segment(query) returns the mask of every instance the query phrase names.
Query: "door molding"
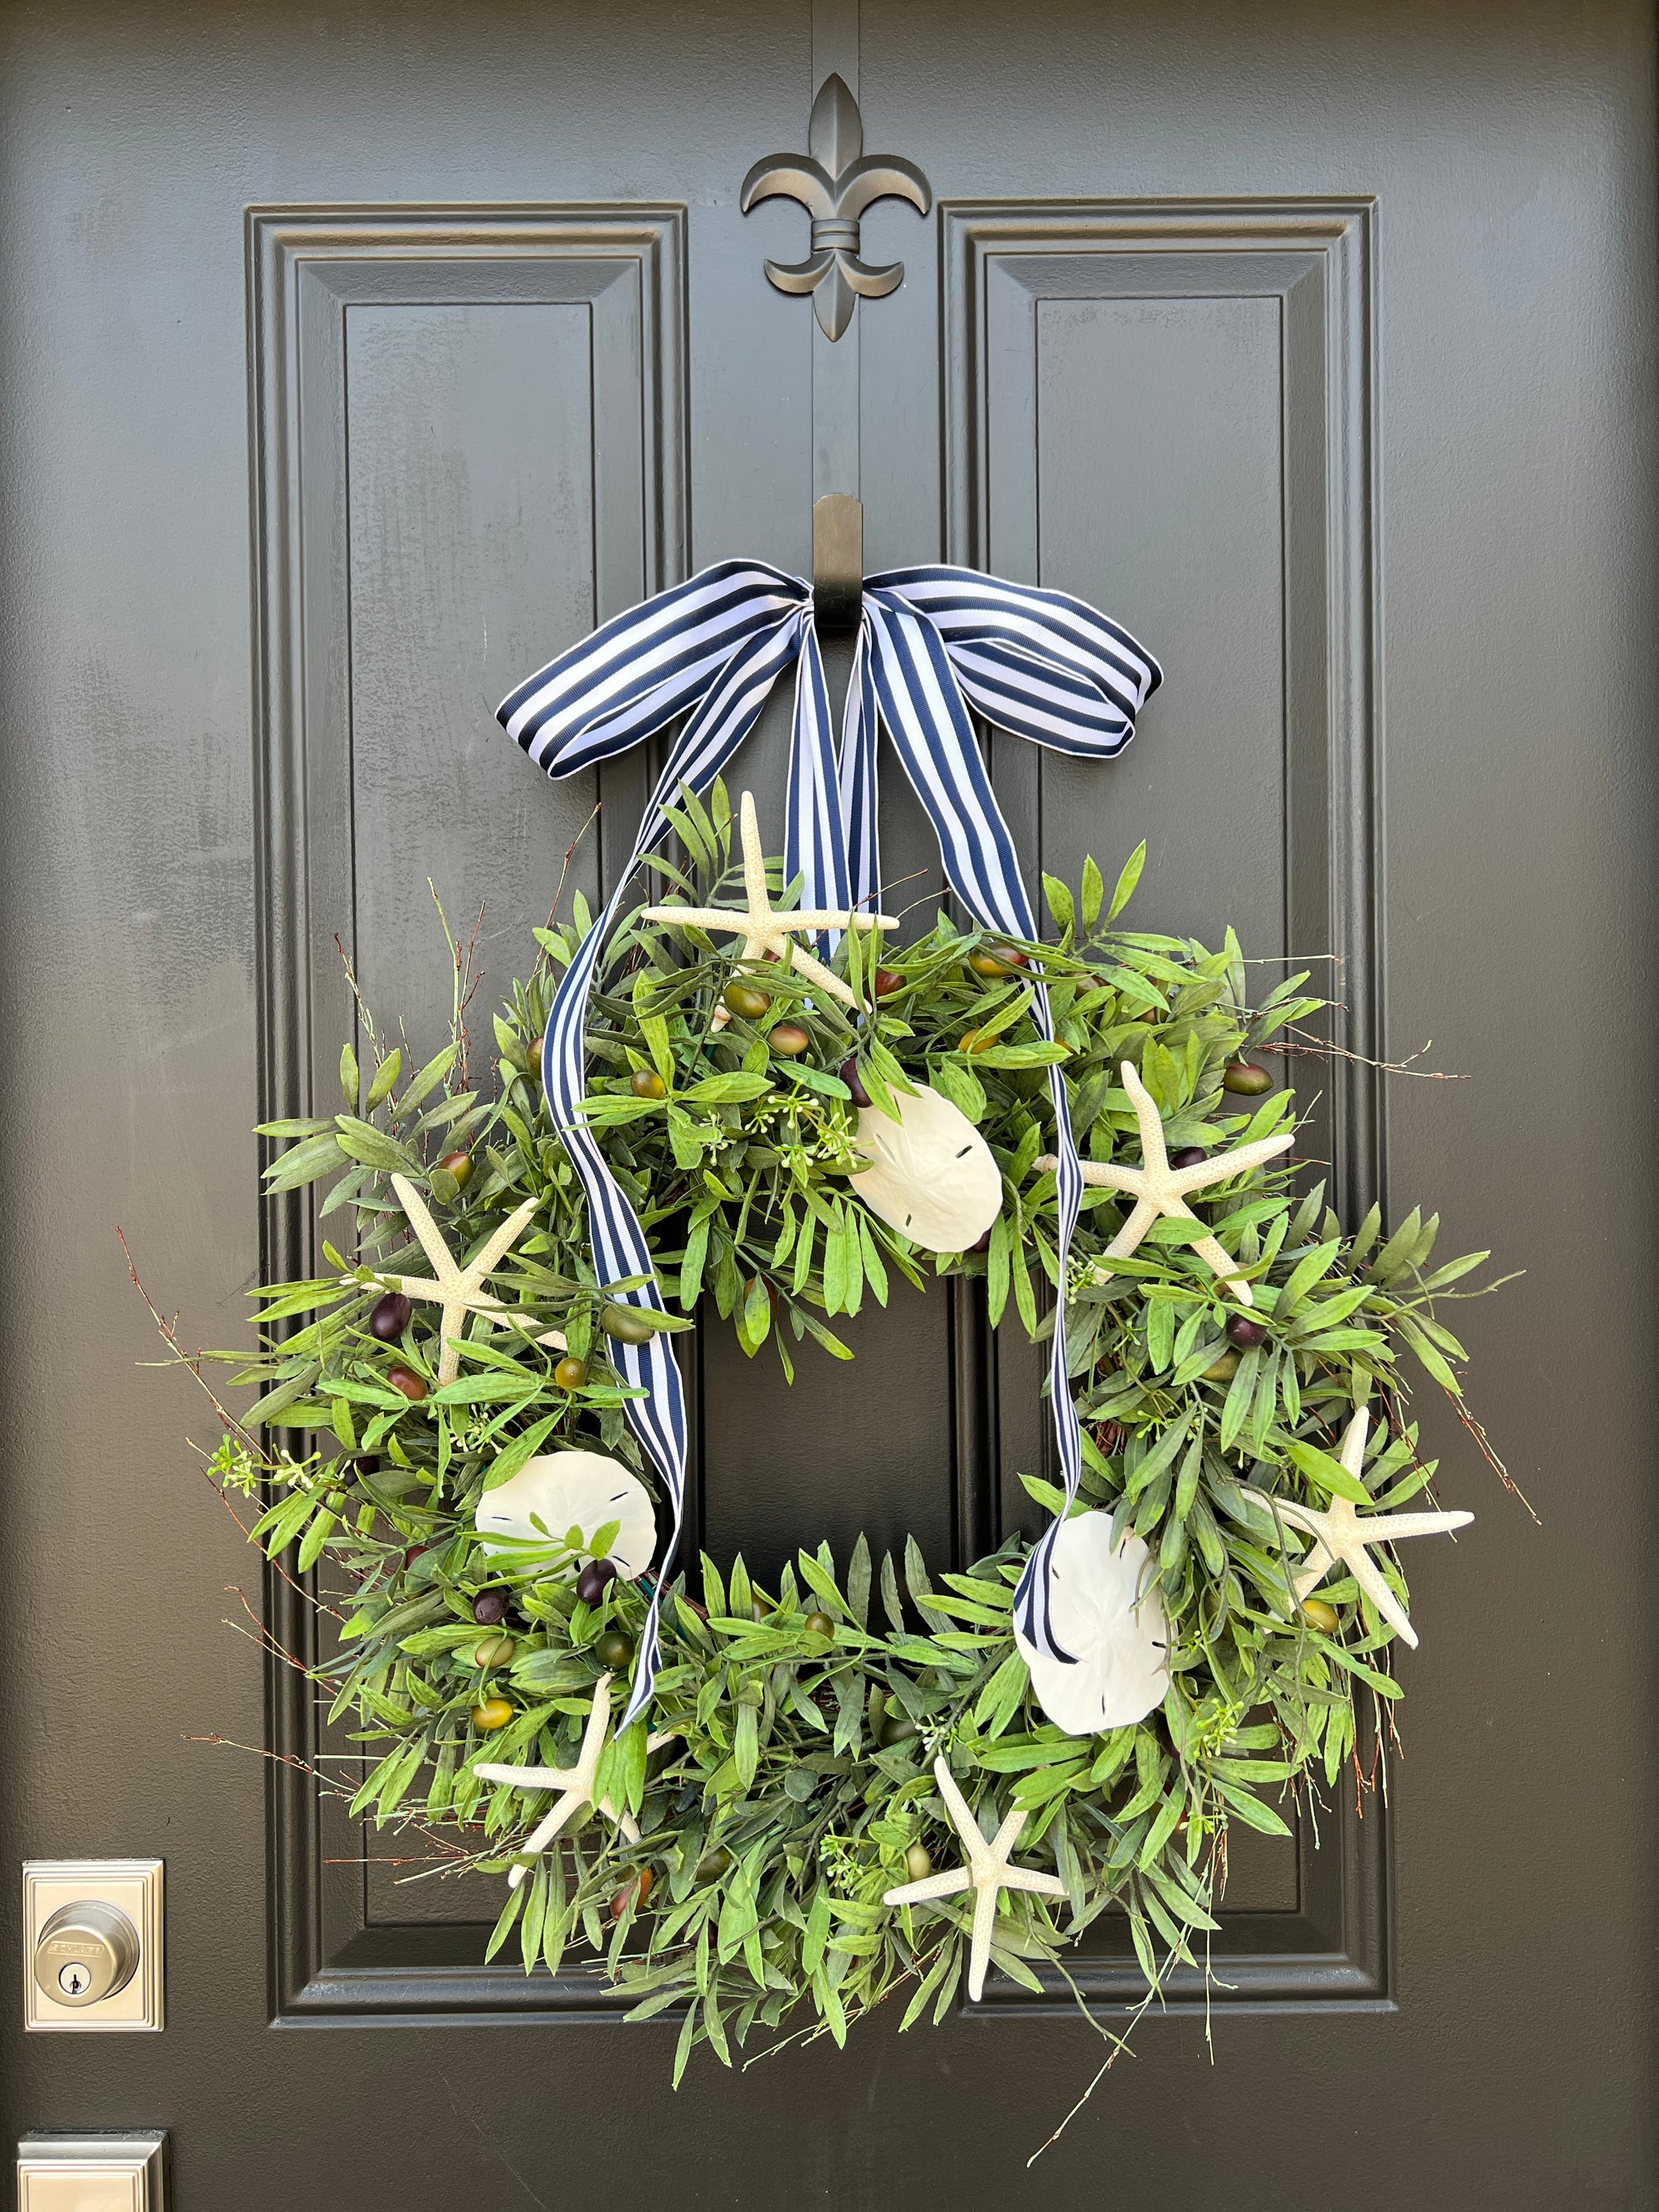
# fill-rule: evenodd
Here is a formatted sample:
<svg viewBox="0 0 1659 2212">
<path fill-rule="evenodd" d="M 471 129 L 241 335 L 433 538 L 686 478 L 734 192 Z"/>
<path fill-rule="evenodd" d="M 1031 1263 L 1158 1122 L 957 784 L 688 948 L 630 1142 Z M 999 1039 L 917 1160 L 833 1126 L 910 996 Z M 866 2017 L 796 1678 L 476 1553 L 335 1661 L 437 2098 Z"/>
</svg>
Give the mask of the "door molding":
<svg viewBox="0 0 1659 2212">
<path fill-rule="evenodd" d="M 347 374 L 347 319 L 353 307 L 564 305 L 586 312 L 591 362 L 593 624 L 680 578 L 687 549 L 685 210 L 677 206 L 250 209 L 246 219 L 257 807 L 260 1119 L 312 1113 L 356 1022 L 333 933 L 356 914 Z M 475 1920 L 376 1922 L 361 1831 L 312 1778 L 322 1741 L 315 1697 L 302 1675 L 267 1655 L 270 2009 L 275 2024 L 617 2008 L 614 1998 L 573 1975 L 556 1984 L 477 1964 L 483 1939 Z M 313 1196 L 300 1191 L 264 1204 L 260 1260 L 265 1281 L 310 1276 L 318 1241 Z M 624 860 L 645 794 L 647 763 L 638 755 L 604 772 L 601 872 Z M 315 1610 L 281 1571 L 266 1571 L 266 1619 L 276 1646 L 310 1662 L 319 1649 Z"/>
<path fill-rule="evenodd" d="M 1034 583 L 1044 583 L 1040 499 L 1042 311 L 1046 302 L 1258 299 L 1275 303 L 1279 327 L 1283 731 L 1284 944 L 1334 954 L 1340 983 L 1327 1041 L 1352 1055 L 1321 1071 L 1326 1104 L 1310 1131 L 1308 1152 L 1333 1164 L 1335 1203 L 1351 1222 L 1385 1195 L 1385 1133 L 1376 1061 L 1382 1057 L 1378 574 L 1375 398 L 1376 205 L 1361 198 L 1326 200 L 975 201 L 940 204 L 945 558 Z M 1376 1792 L 1362 1818 L 1342 1788 L 1318 1850 L 1304 1820 L 1295 1845 L 1297 1908 L 1225 1913 L 1212 1953 L 1218 1984 L 1188 1970 L 1165 1984 L 1176 2008 L 1334 2004 L 1371 2009 L 1390 2005 L 1390 1877 L 1386 1808 Z M 1033 1414 L 1042 1376 L 1028 1348 L 1000 1332 L 994 1354 L 1003 1497 L 1013 1469 L 1047 1465 L 1050 1443 Z M 1023 851 L 1042 854 L 1046 754 L 988 733 L 993 779 Z M 1074 1964 L 1075 1984 L 1092 2002 L 1133 2004 L 1145 1989 L 1120 1915 L 1099 1923 L 1103 1950 Z M 1057 1976 L 1040 1999 L 1000 1978 L 986 2002 L 1013 2013 L 1065 2008 L 1075 2001 Z"/>
</svg>

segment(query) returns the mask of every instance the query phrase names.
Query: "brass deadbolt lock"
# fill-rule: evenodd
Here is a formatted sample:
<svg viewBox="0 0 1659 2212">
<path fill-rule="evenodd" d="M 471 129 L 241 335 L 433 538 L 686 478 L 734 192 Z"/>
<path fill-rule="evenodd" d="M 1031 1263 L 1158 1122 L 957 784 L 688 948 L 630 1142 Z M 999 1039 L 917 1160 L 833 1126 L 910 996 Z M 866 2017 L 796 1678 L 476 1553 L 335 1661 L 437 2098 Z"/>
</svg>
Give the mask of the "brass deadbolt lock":
<svg viewBox="0 0 1659 2212">
<path fill-rule="evenodd" d="M 100 1901 L 68 1904 L 53 1912 L 42 1928 L 34 1950 L 33 1972 L 40 1990 L 56 2005 L 79 2008 L 95 2004 L 123 1990 L 137 1969 L 140 1940 L 131 1920 L 119 1909 Z"/>
</svg>

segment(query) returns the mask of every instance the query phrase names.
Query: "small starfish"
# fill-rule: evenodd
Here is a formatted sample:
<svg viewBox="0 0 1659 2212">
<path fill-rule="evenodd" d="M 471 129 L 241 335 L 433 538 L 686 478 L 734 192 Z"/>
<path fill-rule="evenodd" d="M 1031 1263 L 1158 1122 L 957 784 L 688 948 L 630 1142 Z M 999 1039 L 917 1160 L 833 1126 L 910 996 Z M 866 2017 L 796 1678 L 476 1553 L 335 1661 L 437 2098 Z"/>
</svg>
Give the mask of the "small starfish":
<svg viewBox="0 0 1659 2212">
<path fill-rule="evenodd" d="M 883 1901 L 890 1906 L 930 1901 L 973 1890 L 975 1893 L 968 1982 L 969 1999 L 976 2003 L 982 1996 L 1000 1891 L 1009 1888 L 1060 1897 L 1066 1894 L 1065 1884 L 1055 1876 L 1010 1864 L 1008 1856 L 1029 1816 L 1024 1809 L 1012 1810 L 988 1843 L 955 1781 L 943 1756 L 934 1759 L 935 1780 L 969 1857 L 969 1865 L 887 1891 Z"/>
<path fill-rule="evenodd" d="M 482 1780 L 533 1790 L 551 1790 L 562 1794 L 520 1850 L 523 1856 L 538 1856 L 584 1806 L 593 1803 L 597 1811 L 615 1824 L 626 1843 L 638 1843 L 641 1832 L 629 1814 L 617 1812 L 609 1796 L 594 1801 L 595 1778 L 609 1724 L 611 1674 L 607 1672 L 597 1683 L 576 1765 L 570 1770 L 487 1763 L 475 1765 L 471 1771 Z M 675 1730 L 655 1733 L 647 1738 L 647 1753 L 673 1740 Z M 519 1863 L 509 1871 L 509 1887 L 520 1887 L 529 1869 Z"/>
<path fill-rule="evenodd" d="M 1294 1145 L 1294 1131 L 1249 1143 L 1182 1169 L 1170 1167 L 1161 1115 L 1133 1064 L 1121 1066 L 1121 1076 L 1139 1123 L 1143 1165 L 1137 1170 L 1110 1163 L 1081 1162 L 1085 1185 L 1106 1188 L 1132 1195 L 1136 1201 L 1128 1220 L 1103 1255 L 1105 1261 L 1132 1255 L 1159 1217 L 1194 1219 L 1185 1197 L 1276 1157 Z M 1188 1248 L 1204 1261 L 1243 1305 L 1254 1304 L 1250 1285 L 1237 1274 L 1237 1263 L 1212 1236 L 1205 1236 Z M 1048 1154 L 1033 1163 L 1038 1171 L 1053 1170 L 1059 1163 Z M 1102 1278 L 1114 1272 L 1109 1267 L 1099 1268 Z"/>
<path fill-rule="evenodd" d="M 1407 1616 L 1365 1547 L 1407 1538 L 1449 1531 L 1472 1522 L 1474 1515 L 1466 1510 L 1372 1515 L 1362 1520 L 1350 1500 L 1336 1496 L 1323 1511 L 1279 1498 L 1271 1498 L 1248 1485 L 1245 1492 L 1268 1504 L 1282 1520 L 1316 1540 L 1304 1560 L 1293 1571 L 1293 1588 L 1299 1602 L 1340 1560 L 1378 1612 L 1413 1649 L 1419 1642 Z M 1369 1411 L 1363 1406 L 1355 1412 L 1339 1454 L 1342 1466 L 1357 1480 L 1361 1479 L 1369 1422 Z"/>
<path fill-rule="evenodd" d="M 440 1328 L 441 1355 L 438 1378 L 441 1387 L 456 1380 L 459 1373 L 460 1336 L 469 1314 L 501 1314 L 509 1310 L 483 1291 L 482 1285 L 535 1213 L 538 1201 L 533 1198 L 524 1202 L 492 1235 L 471 1261 L 464 1267 L 457 1264 L 423 1200 L 409 1178 L 394 1173 L 390 1180 L 416 1237 L 434 1268 L 434 1277 L 382 1276 L 409 1297 L 435 1301 L 441 1305 Z"/>
<path fill-rule="evenodd" d="M 643 911 L 644 921 L 722 932 L 744 937 L 742 960 L 757 963 L 771 955 L 786 961 L 823 991 L 851 1006 L 859 1003 L 848 985 L 790 939 L 799 933 L 896 927 L 896 919 L 882 915 L 815 910 L 775 910 L 770 905 L 765 862 L 751 794 L 744 791 L 740 799 L 740 831 L 746 902 L 746 908 L 698 908 L 676 906 L 649 908 Z M 721 1029 L 731 1018 L 723 1004 L 716 1006 L 712 1026 Z"/>
</svg>

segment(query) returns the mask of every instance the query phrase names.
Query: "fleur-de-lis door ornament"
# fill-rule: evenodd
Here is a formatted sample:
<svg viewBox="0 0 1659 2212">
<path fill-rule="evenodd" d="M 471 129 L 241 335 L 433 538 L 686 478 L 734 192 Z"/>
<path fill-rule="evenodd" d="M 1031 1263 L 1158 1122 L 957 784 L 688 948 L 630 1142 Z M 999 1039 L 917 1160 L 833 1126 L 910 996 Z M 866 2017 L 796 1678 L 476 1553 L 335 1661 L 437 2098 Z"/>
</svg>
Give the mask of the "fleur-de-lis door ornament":
<svg viewBox="0 0 1659 2212">
<path fill-rule="evenodd" d="M 830 75 L 820 88 L 811 112 L 807 156 L 777 155 L 766 157 L 751 167 L 741 189 L 740 207 L 745 215 L 763 199 L 783 195 L 799 201 L 811 216 L 809 256 L 795 264 L 766 260 L 766 275 L 775 288 L 792 295 L 811 294 L 816 318 L 829 340 L 836 341 L 850 325 L 856 297 L 876 298 L 894 291 L 903 279 L 902 262 L 872 267 L 860 258 L 860 223 L 863 212 L 879 198 L 907 198 L 924 216 L 931 209 L 931 186 L 918 167 L 897 157 L 864 156 L 862 122 L 858 103 L 839 73 Z"/>
</svg>

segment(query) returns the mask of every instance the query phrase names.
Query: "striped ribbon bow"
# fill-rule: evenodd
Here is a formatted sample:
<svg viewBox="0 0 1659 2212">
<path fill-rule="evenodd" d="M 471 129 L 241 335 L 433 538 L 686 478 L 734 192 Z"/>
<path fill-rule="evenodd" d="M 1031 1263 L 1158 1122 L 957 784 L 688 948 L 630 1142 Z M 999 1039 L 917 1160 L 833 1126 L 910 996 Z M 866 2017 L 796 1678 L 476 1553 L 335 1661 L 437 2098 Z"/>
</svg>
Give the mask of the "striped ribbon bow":
<svg viewBox="0 0 1659 2212">
<path fill-rule="evenodd" d="M 875 900 L 878 886 L 877 739 L 882 724 L 935 830 L 948 883 L 979 925 L 1001 935 L 1033 939 L 1037 929 L 1011 838 L 975 741 L 969 708 L 1001 729 L 1073 757 L 1111 758 L 1130 740 L 1139 710 L 1162 679 L 1157 662 L 1127 632 L 1077 599 L 944 565 L 896 569 L 867 579 L 837 758 L 809 583 L 757 561 L 726 561 L 618 616 L 516 688 L 496 711 L 508 734 L 553 777 L 614 758 L 683 717 L 625 869 L 558 988 L 546 1030 L 542 1073 L 553 1121 L 587 1194 L 594 1264 L 601 1282 L 647 1279 L 619 1301 L 665 1312 L 643 1231 L 577 1108 L 585 1091 L 584 1022 L 592 984 L 640 859 L 660 841 L 681 785 L 702 796 L 752 728 L 779 675 L 795 665 L 795 696 L 787 808 L 785 876 L 802 878 L 805 906 L 840 910 Z M 629 1401 L 629 1416 L 667 1492 L 672 1521 L 659 1565 L 672 1560 L 681 1528 L 688 1436 L 683 1382 L 666 1334 L 614 1347 L 626 1379 L 646 1395 Z M 1084 1188 L 1061 1072 L 1048 1070 L 1055 1124 L 1060 1283 Z M 1050 1620 L 1049 1565 L 1057 1520 L 1032 1550 L 1015 1598 L 1019 1625 L 1036 1647 L 1065 1662 Z M 1068 1506 L 1080 1484 L 1082 1442 L 1067 1382 L 1063 1297 L 1057 1311 L 1051 1364 L 1053 1412 Z M 654 1580 L 624 1728 L 648 1705 L 658 1662 L 662 1572 Z M 1048 996 L 1034 986 L 1032 1018 L 1044 1040 L 1054 1037 Z"/>
</svg>

